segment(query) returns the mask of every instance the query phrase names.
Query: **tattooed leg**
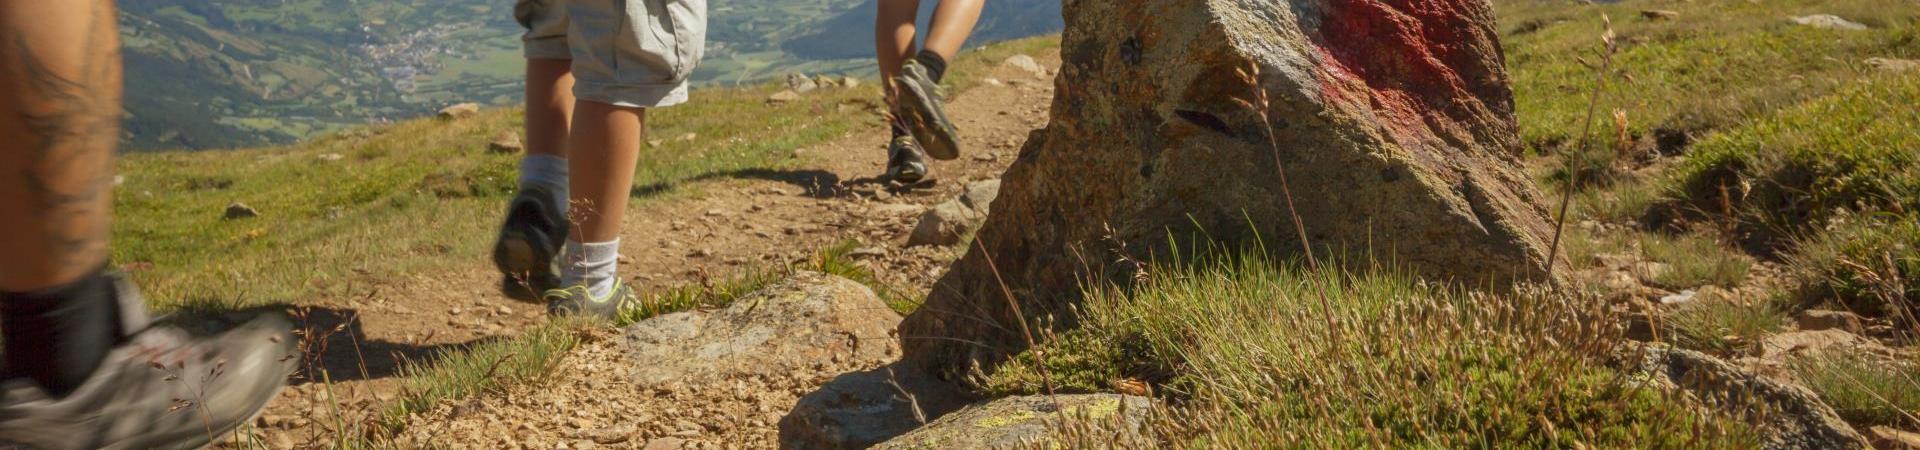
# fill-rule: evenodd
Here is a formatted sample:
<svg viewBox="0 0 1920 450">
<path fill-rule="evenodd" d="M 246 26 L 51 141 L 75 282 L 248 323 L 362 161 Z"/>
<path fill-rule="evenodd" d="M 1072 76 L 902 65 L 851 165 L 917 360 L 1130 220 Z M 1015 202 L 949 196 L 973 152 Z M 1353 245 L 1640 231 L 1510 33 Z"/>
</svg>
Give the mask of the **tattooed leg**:
<svg viewBox="0 0 1920 450">
<path fill-rule="evenodd" d="M 111 0 L 0 0 L 0 256 L 0 292 L 28 292 L 69 283 L 99 268 L 106 262 L 114 153 L 120 134 L 122 76 L 115 11 Z"/>
</svg>

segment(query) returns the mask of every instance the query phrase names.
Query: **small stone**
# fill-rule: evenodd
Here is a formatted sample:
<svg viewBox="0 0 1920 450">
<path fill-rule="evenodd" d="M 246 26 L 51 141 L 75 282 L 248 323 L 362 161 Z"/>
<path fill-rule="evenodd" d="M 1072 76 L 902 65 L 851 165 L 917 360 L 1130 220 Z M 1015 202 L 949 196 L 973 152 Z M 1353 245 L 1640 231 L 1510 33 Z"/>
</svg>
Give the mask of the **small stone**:
<svg viewBox="0 0 1920 450">
<path fill-rule="evenodd" d="M 335 162 L 343 160 L 344 156 L 338 153 L 326 153 L 318 156 L 321 161 L 330 162 Z"/>
<path fill-rule="evenodd" d="M 872 257 L 877 258 L 886 256 L 888 252 L 885 247 L 869 246 L 857 248 L 848 253 L 848 256 L 859 258 L 860 257 Z"/>
<path fill-rule="evenodd" d="M 1680 16 L 1680 12 L 1669 10 L 1643 10 L 1640 14 L 1645 18 L 1649 20 L 1671 20 L 1676 19 Z"/>
<path fill-rule="evenodd" d="M 571 426 L 577 429 L 587 429 L 593 427 L 593 422 L 589 419 L 578 417 L 570 418 L 567 423 Z"/>
<path fill-rule="evenodd" d="M 525 146 L 520 137 L 517 133 L 510 131 L 501 131 L 488 145 L 489 151 L 496 154 L 517 154 L 525 150 Z"/>
<path fill-rule="evenodd" d="M 270 433 L 267 438 L 269 447 L 275 450 L 290 450 L 295 448 L 295 444 L 291 438 L 285 433 Z"/>
<path fill-rule="evenodd" d="M 466 102 L 445 107 L 438 112 L 438 116 L 442 119 L 460 119 L 474 116 L 479 114 L 481 106 L 476 103 Z"/>
<path fill-rule="evenodd" d="M 845 76 L 841 81 L 841 85 L 846 88 L 856 88 L 860 86 L 862 82 L 857 78 L 850 76 Z"/>
<path fill-rule="evenodd" d="M 814 81 L 819 87 L 826 88 L 836 88 L 841 86 L 839 80 L 830 76 L 822 74 L 815 77 Z"/>
<path fill-rule="evenodd" d="M 1006 85 L 1005 83 L 998 79 L 989 77 L 982 80 L 983 83 L 989 86 L 996 87 L 1002 87 Z"/>
<path fill-rule="evenodd" d="M 1920 70 L 1920 60 L 1906 59 L 1882 58 L 1870 58 L 1865 61 L 1866 64 L 1879 70 L 1890 72 L 1902 72 Z"/>
<path fill-rule="evenodd" d="M 685 133 L 677 138 L 678 141 L 691 143 L 698 139 L 698 133 Z"/>
<path fill-rule="evenodd" d="M 1862 332 L 1864 320 L 1858 315 L 1851 312 L 1822 310 L 1808 310 L 1800 313 L 1796 318 L 1796 324 L 1801 331 L 1815 331 L 1837 329 L 1857 333 Z"/>
<path fill-rule="evenodd" d="M 1009 57 L 1002 64 L 1030 73 L 1036 77 L 1046 77 L 1046 70 L 1033 57 L 1022 54 Z"/>
<path fill-rule="evenodd" d="M 626 255 L 620 255 L 617 261 L 619 265 L 631 265 L 635 263 L 635 259 L 630 256 Z"/>
<path fill-rule="evenodd" d="M 658 139 L 648 140 L 648 147 L 655 148 L 659 147 L 665 143 L 665 141 Z"/>
<path fill-rule="evenodd" d="M 773 94 L 767 98 L 768 102 L 777 104 L 790 102 L 800 100 L 800 94 L 792 90 L 785 90 L 778 93 Z"/>
<path fill-rule="evenodd" d="M 698 258 L 704 258 L 713 256 L 713 251 L 705 248 L 700 248 L 702 249 L 697 249 L 690 253 L 690 256 Z"/>
<path fill-rule="evenodd" d="M 1870 428 L 1870 437 L 1876 448 L 1894 450 L 1920 450 L 1920 434 L 1896 429 L 1884 426 L 1875 426 Z"/>
<path fill-rule="evenodd" d="M 1870 28 L 1863 24 L 1855 22 L 1830 14 L 1815 14 L 1813 15 L 1801 16 L 1792 18 L 1793 22 L 1801 25 L 1824 29 L 1830 29 L 1852 31 L 1866 30 Z"/>
<path fill-rule="evenodd" d="M 677 450 L 683 448 L 685 441 L 678 438 L 667 437 L 667 438 L 654 439 L 646 443 L 641 450 Z"/>
<path fill-rule="evenodd" d="M 1659 301 L 1662 305 L 1667 305 L 1669 306 L 1682 304 L 1690 302 L 1696 297 L 1696 291 L 1692 290 L 1685 290 L 1679 293 L 1665 296 L 1660 298 Z"/>
<path fill-rule="evenodd" d="M 790 90 L 796 93 L 806 93 L 818 89 L 819 85 L 814 79 L 803 74 L 788 74 L 787 83 Z"/>
<path fill-rule="evenodd" d="M 224 218 L 228 220 L 233 220 L 258 217 L 259 213 L 256 209 L 240 202 L 234 202 L 227 207 L 225 211 Z"/>
</svg>

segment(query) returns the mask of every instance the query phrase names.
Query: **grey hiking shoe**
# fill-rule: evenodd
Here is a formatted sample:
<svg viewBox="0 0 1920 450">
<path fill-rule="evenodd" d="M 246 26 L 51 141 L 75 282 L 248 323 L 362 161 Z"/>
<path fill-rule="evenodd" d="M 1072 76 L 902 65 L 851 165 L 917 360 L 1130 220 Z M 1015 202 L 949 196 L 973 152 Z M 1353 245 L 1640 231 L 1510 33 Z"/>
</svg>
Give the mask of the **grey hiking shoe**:
<svg viewBox="0 0 1920 450">
<path fill-rule="evenodd" d="M 0 448 L 65 449 L 150 449 L 199 448 L 216 439 L 227 437 L 235 427 L 253 420 L 284 385 L 298 362 L 291 322 L 281 314 L 260 316 L 229 330 L 209 336 L 196 336 L 180 327 L 161 325 L 147 328 L 139 296 L 123 281 L 120 297 L 125 322 L 122 330 L 140 330 L 108 354 L 99 369 L 76 390 L 63 398 L 53 398 L 32 381 L 10 380 L 0 387 Z"/>
<path fill-rule="evenodd" d="M 889 156 L 886 175 L 888 179 L 901 184 L 914 184 L 924 179 L 929 173 L 924 154 L 911 136 L 900 136 L 893 139 L 888 150 Z"/>
<path fill-rule="evenodd" d="M 565 205 L 556 204 L 556 195 L 542 188 L 530 187 L 523 189 L 510 203 L 507 216 L 494 249 L 493 259 L 502 276 L 502 293 L 510 298 L 527 301 L 537 300 L 542 292 L 557 287 L 560 283 L 556 263 L 570 229 L 566 216 Z"/>
<path fill-rule="evenodd" d="M 940 160 L 951 160 L 959 157 L 958 136 L 957 130 L 946 114 L 938 83 L 932 81 L 925 68 L 916 62 L 910 60 L 904 64 L 900 73 L 893 80 L 896 90 L 900 119 L 928 155 Z"/>
<path fill-rule="evenodd" d="M 557 317 L 578 316 L 595 317 L 610 320 L 618 319 L 622 311 L 640 305 L 637 295 L 631 288 L 622 281 L 616 280 L 613 289 L 609 295 L 603 298 L 593 298 L 585 285 L 547 291 L 544 296 L 548 303 L 549 314 Z"/>
</svg>

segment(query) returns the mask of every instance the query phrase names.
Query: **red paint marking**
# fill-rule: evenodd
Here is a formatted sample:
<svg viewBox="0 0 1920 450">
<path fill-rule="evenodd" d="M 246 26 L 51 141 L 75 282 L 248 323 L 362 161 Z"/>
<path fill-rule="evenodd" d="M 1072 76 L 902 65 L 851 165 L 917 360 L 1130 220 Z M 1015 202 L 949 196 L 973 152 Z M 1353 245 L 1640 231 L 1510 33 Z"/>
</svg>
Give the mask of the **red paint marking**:
<svg viewBox="0 0 1920 450">
<path fill-rule="evenodd" d="M 1475 114 L 1459 100 L 1477 98 L 1458 70 L 1485 70 L 1455 66 L 1475 63 L 1482 58 L 1471 43 L 1485 38 L 1473 22 L 1471 0 L 1325 0 L 1323 21 L 1318 32 L 1323 77 L 1321 91 L 1329 101 L 1361 101 L 1351 92 L 1357 83 L 1371 91 L 1366 105 L 1381 115 L 1399 138 L 1421 140 L 1425 136 L 1450 131 L 1425 129 L 1434 125 L 1450 128 Z"/>
</svg>

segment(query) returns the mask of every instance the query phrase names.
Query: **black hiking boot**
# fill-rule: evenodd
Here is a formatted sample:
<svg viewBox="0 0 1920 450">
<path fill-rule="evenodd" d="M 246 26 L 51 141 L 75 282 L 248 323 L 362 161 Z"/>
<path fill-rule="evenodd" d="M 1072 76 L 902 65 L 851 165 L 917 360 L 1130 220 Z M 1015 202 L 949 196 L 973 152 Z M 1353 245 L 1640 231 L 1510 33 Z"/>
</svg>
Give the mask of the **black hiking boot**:
<svg viewBox="0 0 1920 450">
<path fill-rule="evenodd" d="M 252 421 L 284 386 L 299 360 L 291 323 L 283 314 L 273 313 L 258 316 L 226 331 L 208 335 L 197 335 L 180 326 L 150 324 L 145 317 L 144 303 L 129 282 L 116 279 L 124 342 L 111 349 L 99 367 L 75 391 L 57 399 L 33 381 L 21 379 L 0 382 L 0 448 L 61 449 L 118 449 L 199 448 L 216 439 L 230 437 L 232 429 Z"/>
<path fill-rule="evenodd" d="M 909 61 L 904 64 L 900 73 L 893 80 L 897 96 L 895 100 L 901 113 L 899 119 L 925 151 L 927 155 L 940 160 L 951 160 L 959 157 L 958 132 L 944 110 L 944 104 L 938 83 L 933 81 L 925 68 L 915 61 Z"/>
<path fill-rule="evenodd" d="M 906 185 L 914 184 L 923 180 L 930 172 L 923 153 L 912 137 L 908 136 L 898 136 L 893 139 L 888 150 L 889 156 L 886 175 L 887 179 L 893 182 Z"/>
<path fill-rule="evenodd" d="M 522 190 L 510 204 L 507 216 L 494 250 L 493 259 L 503 276 L 501 289 L 503 294 L 510 298 L 523 301 L 538 301 L 545 291 L 556 288 L 560 284 L 557 260 L 570 229 L 564 205 L 555 204 L 555 194 L 538 187 L 527 187 Z"/>
</svg>

